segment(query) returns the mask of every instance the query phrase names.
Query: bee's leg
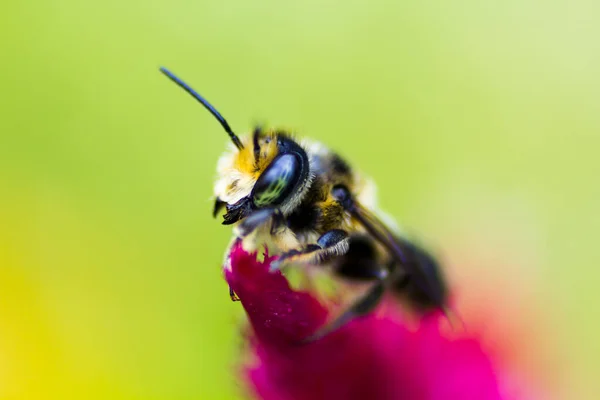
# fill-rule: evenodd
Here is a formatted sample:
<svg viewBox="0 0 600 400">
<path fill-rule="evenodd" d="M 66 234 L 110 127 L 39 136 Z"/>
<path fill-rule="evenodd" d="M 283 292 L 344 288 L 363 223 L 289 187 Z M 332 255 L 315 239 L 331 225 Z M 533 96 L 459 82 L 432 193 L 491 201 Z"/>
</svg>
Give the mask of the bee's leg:
<svg viewBox="0 0 600 400">
<path fill-rule="evenodd" d="M 273 262 L 269 268 L 273 271 L 278 270 L 285 263 L 296 263 L 305 264 L 318 263 L 334 256 L 344 255 L 348 250 L 348 245 L 349 241 L 347 232 L 340 229 L 334 229 L 325 233 L 317 240 L 317 244 L 311 244 L 300 250 L 292 250 L 281 254 L 279 258 Z"/>
<path fill-rule="evenodd" d="M 229 287 L 229 294 L 232 302 L 240 301 L 240 299 L 231 287 Z"/>
<path fill-rule="evenodd" d="M 356 234 L 350 237 L 348 251 L 343 255 L 332 260 L 332 265 L 335 270 L 336 274 L 346 279 L 362 281 L 375 281 L 372 287 L 339 316 L 304 341 L 308 342 L 316 340 L 340 328 L 353 319 L 367 314 L 377 306 L 382 298 L 385 291 L 394 276 L 390 272 L 392 265 L 386 265 L 379 262 L 374 241 L 369 235 Z"/>
<path fill-rule="evenodd" d="M 245 218 L 236 229 L 239 238 L 243 238 L 247 236 L 260 226 L 272 220 L 272 231 L 274 231 L 277 227 L 283 223 L 284 219 L 283 215 L 279 209 L 273 208 L 266 208 L 255 211 Z"/>
<path fill-rule="evenodd" d="M 313 342 L 337 330 L 355 318 L 370 313 L 380 302 L 385 292 L 385 281 L 378 281 L 364 296 L 357 301 L 348 309 L 330 323 L 319 329 L 313 334 L 303 340 L 303 343 L 308 343 Z"/>
</svg>

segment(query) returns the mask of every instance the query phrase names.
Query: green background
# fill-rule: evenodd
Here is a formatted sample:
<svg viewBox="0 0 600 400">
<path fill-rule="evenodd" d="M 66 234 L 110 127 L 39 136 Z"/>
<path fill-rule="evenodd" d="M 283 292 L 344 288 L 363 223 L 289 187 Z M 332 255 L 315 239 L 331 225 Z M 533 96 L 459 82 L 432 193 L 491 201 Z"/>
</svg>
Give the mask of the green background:
<svg viewBox="0 0 600 400">
<path fill-rule="evenodd" d="M 314 1 L 104 1 L 42 0 L 3 4 L 1 13 L 0 142 L 0 399 L 124 398 L 175 399 L 239 398 L 241 391 L 234 364 L 240 349 L 241 306 L 230 303 L 219 267 L 231 231 L 210 217 L 214 166 L 227 140 L 214 118 L 156 71 L 166 65 L 195 87 L 221 110 L 235 130 L 245 132 L 258 122 L 288 127 L 333 147 L 377 181 L 382 205 L 410 231 L 455 261 L 452 270 L 492 292 L 499 304 L 512 297 L 511 281 L 527 300 L 515 306 L 548 317 L 545 325 L 524 321 L 534 340 L 549 340 L 543 354 L 556 353 L 544 384 L 559 383 L 569 398 L 590 398 L 597 387 L 600 323 L 598 273 L 600 104 L 600 7 L 596 1 L 464 1 L 456 2 Z M 502 277 L 507 286 L 497 285 L 489 276 Z"/>
</svg>

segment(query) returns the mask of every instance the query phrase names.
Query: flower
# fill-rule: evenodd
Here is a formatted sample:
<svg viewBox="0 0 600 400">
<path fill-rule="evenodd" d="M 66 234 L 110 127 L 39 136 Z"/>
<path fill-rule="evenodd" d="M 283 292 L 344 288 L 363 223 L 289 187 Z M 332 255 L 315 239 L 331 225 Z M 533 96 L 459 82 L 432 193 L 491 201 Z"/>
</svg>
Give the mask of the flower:
<svg viewBox="0 0 600 400">
<path fill-rule="evenodd" d="M 249 350 L 254 357 L 242 367 L 248 384 L 255 397 L 269 400 L 324 399 L 402 399 L 415 400 L 460 399 L 523 399 L 524 397 L 503 388 L 504 373 L 485 350 L 475 335 L 464 332 L 458 333 L 448 328 L 445 316 L 436 312 L 423 317 L 415 323 L 409 323 L 395 302 L 386 302 L 370 315 L 356 319 L 340 329 L 314 342 L 301 343 L 329 319 L 329 310 L 310 293 L 293 290 L 281 272 L 269 272 L 269 264 L 276 258 L 266 255 L 263 261 L 257 260 L 256 253 L 246 253 L 239 244 L 232 249 L 229 268 L 225 272 L 226 280 L 239 297 L 248 316 L 252 330 L 248 338 Z"/>
</svg>

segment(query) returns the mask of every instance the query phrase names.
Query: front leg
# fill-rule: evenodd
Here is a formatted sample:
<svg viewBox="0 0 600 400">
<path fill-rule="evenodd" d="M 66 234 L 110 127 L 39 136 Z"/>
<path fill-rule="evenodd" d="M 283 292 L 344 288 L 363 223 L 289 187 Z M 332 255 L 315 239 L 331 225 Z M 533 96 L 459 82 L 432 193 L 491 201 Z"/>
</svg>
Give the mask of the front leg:
<svg viewBox="0 0 600 400">
<path fill-rule="evenodd" d="M 279 226 L 284 222 L 284 217 L 280 210 L 275 208 L 263 208 L 265 209 L 260 209 L 253 212 L 249 215 L 237 226 L 236 231 L 238 238 L 243 238 L 251 234 L 256 229 L 269 221 L 272 221 L 271 231 L 272 235 Z"/>
<path fill-rule="evenodd" d="M 333 256 L 339 256 L 345 254 L 348 250 L 348 245 L 349 241 L 347 232 L 340 229 L 333 229 L 325 233 L 317 239 L 317 244 L 311 244 L 300 250 L 292 250 L 282 254 L 278 259 L 273 262 L 270 267 L 271 271 L 279 270 L 284 263 L 295 263 L 306 264 L 319 263 Z"/>
</svg>

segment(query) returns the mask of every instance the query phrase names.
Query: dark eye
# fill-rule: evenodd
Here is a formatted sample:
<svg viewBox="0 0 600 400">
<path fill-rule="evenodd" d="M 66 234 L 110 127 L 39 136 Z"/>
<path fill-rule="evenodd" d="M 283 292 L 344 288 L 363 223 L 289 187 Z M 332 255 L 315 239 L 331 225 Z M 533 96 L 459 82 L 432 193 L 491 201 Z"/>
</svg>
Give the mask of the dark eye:
<svg viewBox="0 0 600 400">
<path fill-rule="evenodd" d="M 281 155 L 273 161 L 261 175 L 257 181 L 253 189 L 252 196 L 255 206 L 260 207 L 275 205 L 280 205 L 292 192 L 300 177 L 302 168 L 300 159 L 298 155 L 291 153 Z"/>
</svg>

